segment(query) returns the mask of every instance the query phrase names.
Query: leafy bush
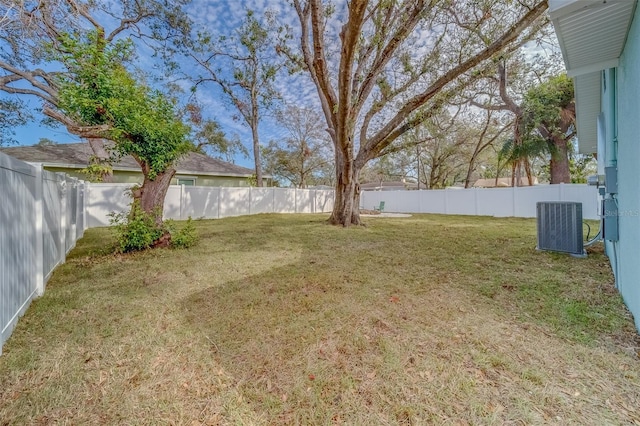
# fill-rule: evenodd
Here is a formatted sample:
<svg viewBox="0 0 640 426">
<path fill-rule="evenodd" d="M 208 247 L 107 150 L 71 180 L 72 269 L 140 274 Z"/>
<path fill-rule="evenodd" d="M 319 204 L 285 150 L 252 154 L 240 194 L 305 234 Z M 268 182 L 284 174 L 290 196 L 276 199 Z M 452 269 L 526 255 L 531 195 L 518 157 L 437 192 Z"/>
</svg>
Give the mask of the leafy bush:
<svg viewBox="0 0 640 426">
<path fill-rule="evenodd" d="M 119 247 L 120 252 L 128 252 L 142 250 L 150 248 L 166 231 L 163 227 L 159 227 L 155 222 L 152 216 L 145 213 L 137 202 L 132 204 L 130 213 L 110 213 L 111 218 L 110 223 L 113 227 Z"/>
<path fill-rule="evenodd" d="M 191 217 L 190 216 L 184 226 L 179 231 L 176 227 L 176 222 L 172 220 L 165 221 L 165 225 L 171 236 L 171 247 L 180 248 L 187 248 L 193 246 L 198 240 L 197 233 Z"/>
<path fill-rule="evenodd" d="M 166 246 L 167 241 L 171 247 L 180 248 L 187 248 L 193 246 L 197 240 L 197 233 L 191 217 L 187 221 L 180 229 L 176 226 L 176 222 L 172 220 L 165 221 L 163 225 L 159 226 L 155 223 L 154 216 L 145 213 L 141 208 L 138 203 L 133 203 L 131 207 L 131 212 L 110 213 L 110 223 L 113 227 L 118 244 L 119 251 L 124 253 L 134 251 L 144 250 L 156 246 Z M 162 237 L 164 245 L 157 243 Z M 163 238 L 170 236 L 170 238 Z"/>
</svg>

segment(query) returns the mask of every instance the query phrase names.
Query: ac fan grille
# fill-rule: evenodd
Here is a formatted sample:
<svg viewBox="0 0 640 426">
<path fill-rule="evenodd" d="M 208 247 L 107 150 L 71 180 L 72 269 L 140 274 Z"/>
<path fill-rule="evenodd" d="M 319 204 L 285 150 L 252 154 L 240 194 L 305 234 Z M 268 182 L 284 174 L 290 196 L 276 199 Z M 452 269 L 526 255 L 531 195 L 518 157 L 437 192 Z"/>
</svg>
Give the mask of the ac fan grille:
<svg viewBox="0 0 640 426">
<path fill-rule="evenodd" d="M 537 225 L 538 243 L 537 248 L 541 250 L 545 250 L 570 253 L 580 255 L 584 254 L 583 242 L 582 219 L 582 203 L 574 202 L 537 202 Z"/>
</svg>

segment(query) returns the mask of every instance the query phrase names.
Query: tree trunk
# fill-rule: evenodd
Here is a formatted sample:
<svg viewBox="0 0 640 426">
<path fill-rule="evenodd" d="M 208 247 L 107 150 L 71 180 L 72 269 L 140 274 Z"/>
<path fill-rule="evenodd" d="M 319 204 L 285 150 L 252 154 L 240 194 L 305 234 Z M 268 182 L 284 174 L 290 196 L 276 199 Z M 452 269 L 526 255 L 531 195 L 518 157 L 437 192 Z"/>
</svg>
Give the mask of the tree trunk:
<svg viewBox="0 0 640 426">
<path fill-rule="evenodd" d="M 104 164 L 109 162 L 110 156 L 106 149 L 104 145 L 106 139 L 96 138 L 87 138 L 88 143 L 92 150 L 99 164 Z M 112 171 L 106 171 L 100 175 L 101 181 L 107 183 L 113 182 L 113 175 Z"/>
<path fill-rule="evenodd" d="M 528 159 L 523 159 L 525 171 L 527 177 L 529 186 L 533 186 L 534 184 L 534 179 L 530 163 Z"/>
<path fill-rule="evenodd" d="M 142 186 L 133 191 L 134 202 L 138 202 L 143 211 L 153 217 L 158 226 L 162 225 L 163 221 L 163 209 L 165 197 L 172 179 L 176 172 L 174 168 L 171 167 L 163 172 L 157 174 L 154 180 L 148 179 L 148 173 L 144 172 L 144 180 Z M 149 166 L 143 166 L 143 172 L 147 168 Z"/>
<path fill-rule="evenodd" d="M 475 164 L 477 153 L 474 153 L 469 162 L 465 179 L 464 188 L 469 188 L 472 175 L 475 169 Z"/>
<path fill-rule="evenodd" d="M 360 195 L 359 174 L 362 167 L 356 167 L 353 161 L 349 161 L 344 167 L 336 167 L 336 176 L 337 180 L 335 194 L 334 207 L 331 215 L 329 219 L 329 223 L 335 225 L 341 225 L 345 227 L 352 225 L 362 225 L 359 211 Z M 336 162 L 340 162 L 339 155 L 336 155 Z"/>
<path fill-rule="evenodd" d="M 263 187 L 262 169 L 261 165 L 260 154 L 260 150 L 258 130 L 258 124 L 257 120 L 253 120 L 251 125 L 253 144 L 254 160 L 256 176 L 256 183 L 257 187 Z"/>
<path fill-rule="evenodd" d="M 567 141 L 561 135 L 555 136 L 554 134 L 553 141 L 554 149 L 553 147 L 550 163 L 550 184 L 571 183 L 570 171 L 568 153 L 568 146 Z"/>
</svg>

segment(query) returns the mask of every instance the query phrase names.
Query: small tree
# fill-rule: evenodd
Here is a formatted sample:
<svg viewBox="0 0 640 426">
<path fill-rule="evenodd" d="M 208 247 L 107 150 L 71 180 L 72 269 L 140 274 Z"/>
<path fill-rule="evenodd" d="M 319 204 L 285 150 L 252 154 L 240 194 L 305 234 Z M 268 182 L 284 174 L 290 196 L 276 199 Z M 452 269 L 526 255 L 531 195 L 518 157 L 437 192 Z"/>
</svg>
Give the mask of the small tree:
<svg viewBox="0 0 640 426">
<path fill-rule="evenodd" d="M 0 0 L 0 92 L 16 96 L 18 100 L 31 98 L 40 101 L 45 123 L 58 123 L 64 125 L 69 133 L 86 139 L 94 152 L 95 166 L 109 158 L 109 153 L 105 146 L 105 126 L 88 126 L 69 117 L 59 106 L 59 100 L 61 75 L 70 73 L 65 59 L 77 59 L 65 52 L 60 36 L 73 33 L 77 40 L 86 39 L 90 33 L 95 35 L 96 47 L 104 48 L 110 46 L 127 37 L 135 37 L 160 55 L 165 57 L 166 48 L 172 40 L 182 39 L 190 30 L 190 21 L 181 8 L 190 0 L 121 0 L 105 1 L 83 0 Z"/>
<path fill-rule="evenodd" d="M 328 165 L 332 164 L 332 158 L 331 145 L 323 126 L 321 116 L 312 109 L 289 105 L 275 116 L 280 124 L 287 130 L 288 136 L 282 141 L 271 141 L 263 151 L 263 156 L 266 170 L 275 176 L 289 181 L 295 187 L 304 188 L 314 181 L 314 176 L 324 170 Z"/>
<path fill-rule="evenodd" d="M 263 186 L 263 182 L 259 130 L 259 125 L 263 117 L 279 96 L 274 84 L 278 72 L 285 64 L 276 54 L 275 46 L 278 32 L 271 21 L 264 25 L 257 19 L 253 11 L 248 10 L 244 24 L 232 35 L 215 38 L 212 34 L 200 33 L 194 42 L 187 42 L 186 52 L 196 63 L 203 74 L 195 77 L 196 87 L 201 84 L 211 82 L 217 85 L 238 112 L 237 118 L 250 128 L 252 136 L 254 162 L 257 186 Z"/>
<path fill-rule="evenodd" d="M 64 51 L 62 60 L 68 65 L 70 73 L 59 77 L 59 101 L 58 108 L 75 122 L 85 126 L 102 129 L 102 136 L 115 142 L 115 151 L 121 155 L 131 155 L 140 166 L 144 176 L 143 185 L 133 191 L 134 200 L 147 215 L 151 215 L 158 226 L 162 224 L 162 208 L 167 190 L 175 171 L 173 165 L 178 158 L 194 147 L 186 138 L 190 129 L 177 118 L 174 104 L 161 93 L 137 82 L 121 63 L 131 53 L 131 43 L 127 40 L 118 42 L 111 46 L 102 45 L 100 36 L 91 32 L 86 39 L 78 39 L 62 34 L 59 41 L 63 49 L 53 51 L 55 56 Z"/>
</svg>

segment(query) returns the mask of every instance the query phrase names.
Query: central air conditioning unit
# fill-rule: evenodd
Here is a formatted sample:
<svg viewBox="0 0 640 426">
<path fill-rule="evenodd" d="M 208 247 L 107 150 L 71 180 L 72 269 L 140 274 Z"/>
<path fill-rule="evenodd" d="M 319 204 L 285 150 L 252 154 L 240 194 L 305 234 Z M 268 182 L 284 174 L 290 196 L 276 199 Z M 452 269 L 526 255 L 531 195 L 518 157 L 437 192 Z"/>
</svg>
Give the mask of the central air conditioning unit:
<svg viewBox="0 0 640 426">
<path fill-rule="evenodd" d="M 537 202 L 537 250 L 544 250 L 569 253 L 575 256 L 583 257 L 587 254 L 584 249 L 583 236 L 582 203 L 576 202 Z"/>
</svg>

